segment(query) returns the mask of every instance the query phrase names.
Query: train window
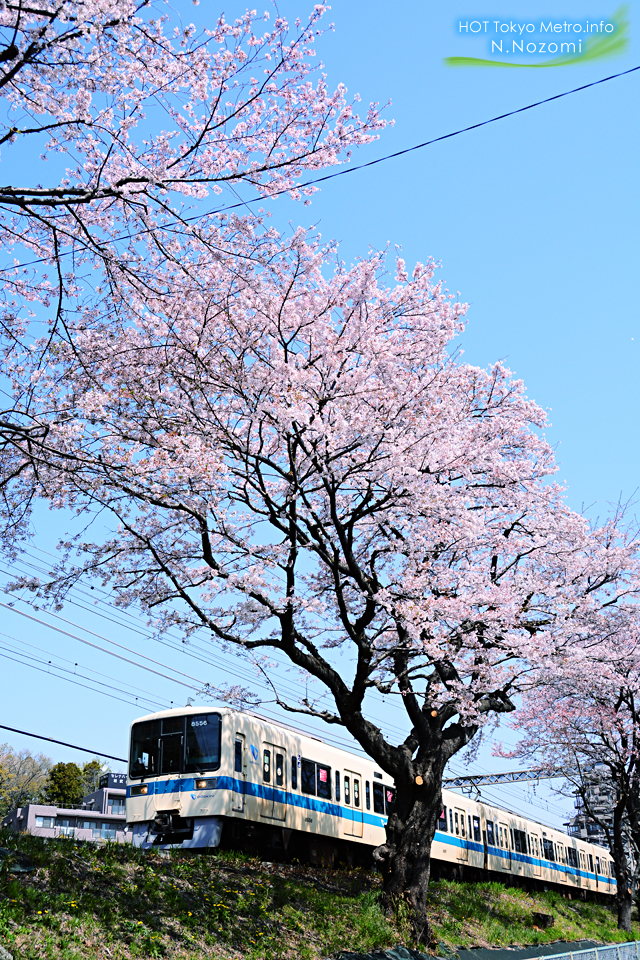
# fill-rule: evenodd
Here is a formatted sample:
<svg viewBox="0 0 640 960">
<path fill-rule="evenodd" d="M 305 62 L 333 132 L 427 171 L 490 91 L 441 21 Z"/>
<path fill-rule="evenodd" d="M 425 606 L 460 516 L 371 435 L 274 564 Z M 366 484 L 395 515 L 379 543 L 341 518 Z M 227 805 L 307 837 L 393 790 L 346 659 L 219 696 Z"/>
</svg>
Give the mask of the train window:
<svg viewBox="0 0 640 960">
<path fill-rule="evenodd" d="M 526 835 L 527 837 L 527 851 L 531 856 L 533 852 L 533 850 L 532 841 L 530 835 Z"/>
<path fill-rule="evenodd" d="M 463 813 L 460 813 L 460 818 L 461 836 L 464 837 L 466 836 L 465 825 L 465 817 Z"/>
<path fill-rule="evenodd" d="M 292 789 L 297 789 L 297 757 L 293 755 L 291 765 L 291 785 Z"/>
<path fill-rule="evenodd" d="M 317 764 L 317 795 L 322 798 L 327 799 L 331 799 L 331 768 L 325 765 Z"/>
<path fill-rule="evenodd" d="M 241 739 L 236 739 L 235 743 L 234 764 L 234 772 L 242 772 L 242 751 L 243 743 Z"/>
<path fill-rule="evenodd" d="M 494 846 L 496 845 L 494 839 L 494 826 L 491 821 L 487 821 L 487 841 L 489 845 Z"/>
<path fill-rule="evenodd" d="M 511 849 L 515 849 L 515 843 L 514 832 L 513 828 L 510 828 L 509 832 L 511 837 Z M 508 833 L 507 835 L 507 848 L 508 846 Z M 504 833 L 507 833 L 506 829 Z"/>
<path fill-rule="evenodd" d="M 578 866 L 578 861 L 577 852 L 574 848 L 568 847 L 567 850 L 567 859 L 570 866 L 577 868 Z"/>
<path fill-rule="evenodd" d="M 459 818 L 457 810 L 454 815 L 455 819 L 455 832 L 456 836 L 459 836 Z"/>
<path fill-rule="evenodd" d="M 187 718 L 185 758 L 184 772 L 195 773 L 218 769 L 220 764 L 221 720 L 220 715 L 211 713 L 202 715 L 193 715 Z"/>
<path fill-rule="evenodd" d="M 543 847 L 543 854 L 544 858 L 550 861 L 555 862 L 554 846 L 552 841 L 548 840 L 547 838 L 543 837 L 542 843 Z"/>
<path fill-rule="evenodd" d="M 476 841 L 481 841 L 481 833 L 480 820 L 478 816 L 474 816 L 472 821 L 473 825 L 473 839 Z"/>
<path fill-rule="evenodd" d="M 138 778 L 157 775 L 159 768 L 159 751 L 160 721 L 156 720 L 133 724 L 132 731 L 130 757 L 130 778 Z"/>
<path fill-rule="evenodd" d="M 386 807 L 386 812 L 388 816 L 392 811 L 395 800 L 395 789 L 390 787 L 385 787 Z"/>
<path fill-rule="evenodd" d="M 381 783 L 373 783 L 373 808 L 375 813 L 380 814 L 384 814 L 385 810 L 384 805 L 384 789 Z"/>
<path fill-rule="evenodd" d="M 502 826 L 500 826 L 499 831 L 499 845 L 504 848 L 504 835 Z"/>
<path fill-rule="evenodd" d="M 284 782 L 284 758 L 282 754 L 276 753 L 275 758 L 275 769 L 276 785 L 282 786 Z"/>
<path fill-rule="evenodd" d="M 345 775 L 344 780 L 344 791 L 345 803 L 349 806 L 351 802 L 350 795 L 350 778 Z"/>
<path fill-rule="evenodd" d="M 453 835 L 454 832 L 453 817 L 453 812 L 451 808 L 449 808 L 449 819 L 450 831 Z"/>
<path fill-rule="evenodd" d="M 589 868 L 590 872 L 593 872 L 594 867 L 593 862 L 593 857 L 590 853 L 588 854 Z"/>
<path fill-rule="evenodd" d="M 366 780 L 365 785 L 365 801 L 367 810 L 369 810 L 371 806 L 371 797 L 370 782 Z"/>
<path fill-rule="evenodd" d="M 340 801 L 340 772 L 336 770 L 335 777 L 335 797 L 336 801 Z"/>
<path fill-rule="evenodd" d="M 270 750 L 265 749 L 263 753 L 263 781 L 268 783 L 271 779 L 271 754 Z"/>
<path fill-rule="evenodd" d="M 517 829 L 513 829 L 514 839 L 514 849 L 518 852 L 526 854 L 527 852 L 527 837 L 525 832 Z"/>
<path fill-rule="evenodd" d="M 354 777 L 353 784 L 353 796 L 354 806 L 360 807 L 360 785 L 359 780 Z"/>
<path fill-rule="evenodd" d="M 538 838 L 534 836 L 535 850 L 535 854 L 537 858 L 539 855 L 539 851 Z"/>
<path fill-rule="evenodd" d="M 468 833 L 469 839 L 471 839 L 473 835 L 472 830 L 472 826 L 471 815 L 468 815 Z"/>
<path fill-rule="evenodd" d="M 599 857 L 595 857 L 595 870 L 596 874 L 600 873 L 600 861 Z"/>
<path fill-rule="evenodd" d="M 165 718 L 161 721 L 162 725 L 162 734 L 174 734 L 183 732 L 183 727 L 184 717 L 168 717 L 170 718 Z"/>
<path fill-rule="evenodd" d="M 316 795 L 316 762 L 301 758 L 301 791 L 306 794 L 312 795 Z"/>
<path fill-rule="evenodd" d="M 447 811 L 446 807 L 443 807 L 438 823 L 437 828 L 438 829 L 443 832 L 447 832 Z"/>
</svg>

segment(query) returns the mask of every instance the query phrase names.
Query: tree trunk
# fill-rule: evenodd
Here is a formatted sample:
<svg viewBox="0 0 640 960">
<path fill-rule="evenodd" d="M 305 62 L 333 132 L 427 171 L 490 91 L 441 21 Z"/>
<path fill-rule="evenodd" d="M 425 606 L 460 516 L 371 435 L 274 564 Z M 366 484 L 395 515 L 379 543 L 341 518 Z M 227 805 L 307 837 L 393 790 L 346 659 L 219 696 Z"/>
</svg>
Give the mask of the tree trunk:
<svg viewBox="0 0 640 960">
<path fill-rule="evenodd" d="M 375 851 L 374 857 L 380 864 L 384 886 L 383 901 L 386 909 L 397 908 L 402 901 L 408 906 L 415 936 L 418 942 L 427 945 L 434 941 L 426 910 L 432 843 L 441 808 L 441 777 L 424 775 L 422 784 L 412 782 L 396 783 L 396 799 L 386 827 L 387 843 Z"/>
<path fill-rule="evenodd" d="M 625 896 L 618 895 L 618 928 L 631 933 L 631 913 L 633 904 L 633 900 L 631 896 L 627 891 L 623 891 Z"/>
</svg>

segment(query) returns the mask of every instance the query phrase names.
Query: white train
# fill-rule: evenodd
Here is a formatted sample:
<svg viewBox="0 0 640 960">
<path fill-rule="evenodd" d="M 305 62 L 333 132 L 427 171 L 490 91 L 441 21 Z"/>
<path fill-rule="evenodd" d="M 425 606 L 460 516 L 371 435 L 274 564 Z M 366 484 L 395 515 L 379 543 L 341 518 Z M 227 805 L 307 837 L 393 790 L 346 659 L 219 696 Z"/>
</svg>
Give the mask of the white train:
<svg viewBox="0 0 640 960">
<path fill-rule="evenodd" d="M 384 841 L 387 816 L 394 799 L 394 785 L 372 760 L 354 755 L 280 723 L 247 712 L 192 707 L 159 712 L 132 723 L 127 788 L 126 813 L 134 844 L 145 848 L 177 846 L 191 848 L 251 846 L 273 855 L 275 851 L 318 862 L 368 862 L 373 848 Z M 432 846 L 432 875 L 454 875 L 467 878 L 512 877 L 514 882 L 614 895 L 617 889 L 610 852 L 487 803 L 473 801 L 444 789 L 442 812 Z"/>
</svg>

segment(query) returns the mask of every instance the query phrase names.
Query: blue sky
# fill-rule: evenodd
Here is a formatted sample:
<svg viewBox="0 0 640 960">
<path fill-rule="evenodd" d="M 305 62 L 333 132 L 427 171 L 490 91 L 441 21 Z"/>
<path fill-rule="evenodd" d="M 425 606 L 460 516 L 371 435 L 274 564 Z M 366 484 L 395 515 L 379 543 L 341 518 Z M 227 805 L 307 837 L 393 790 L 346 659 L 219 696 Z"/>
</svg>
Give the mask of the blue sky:
<svg viewBox="0 0 640 960">
<path fill-rule="evenodd" d="M 440 275 L 470 306 L 467 331 L 462 339 L 466 360 L 483 366 L 501 358 L 526 384 L 529 395 L 550 411 L 549 438 L 555 445 L 569 504 L 601 516 L 618 497 L 632 498 L 638 486 L 638 352 L 640 345 L 638 314 L 638 156 L 639 71 L 324 185 L 308 208 L 282 197 L 270 205 L 277 225 L 316 224 L 325 239 L 339 239 L 345 261 L 366 254 L 370 248 L 400 245 L 408 263 L 431 256 L 442 263 Z M 336 0 L 327 18 L 336 29 L 318 40 L 318 51 L 331 83 L 343 82 L 364 101 L 392 102 L 385 114 L 396 121 L 377 142 L 355 153 L 351 163 L 365 162 L 638 65 L 640 56 L 635 38 L 640 0 L 628 4 L 631 44 L 621 56 L 567 66 L 537 69 L 446 66 L 445 57 L 489 57 L 492 35 L 460 32 L 460 21 L 517 24 L 611 22 L 616 9 L 591 0 L 570 0 L 550 13 L 548 0 L 430 2 Z M 40 647 L 43 673 L 3 658 L 1 723 L 125 756 L 128 723 L 148 708 L 98 695 L 52 675 L 67 657 L 67 669 L 100 671 L 177 704 L 185 703 L 189 690 L 3 609 L 0 643 L 27 641 Z M 76 600 L 80 605 L 61 612 L 74 623 L 202 680 L 223 678 L 220 654 L 206 664 L 144 638 L 142 625 L 121 614 L 111 623 L 107 596 L 98 616 L 92 594 Z M 41 511 L 36 519 L 38 548 L 49 550 L 60 530 L 60 519 Z M 0 740 L 37 749 L 37 742 L 0 731 Z M 53 746 L 45 751 L 55 759 L 79 759 L 82 755 Z M 308 12 L 299 1 L 279 8 L 290 17 Z M 477 766 L 505 768 L 508 762 L 492 760 L 484 750 Z M 556 819 L 563 805 L 552 800 L 544 819 Z M 245 9 L 240 3 L 224 7 L 228 19 Z M 521 56 L 520 62 L 541 62 L 546 55 Z M 89 635 L 67 625 L 66 629 L 90 641 Z"/>
</svg>

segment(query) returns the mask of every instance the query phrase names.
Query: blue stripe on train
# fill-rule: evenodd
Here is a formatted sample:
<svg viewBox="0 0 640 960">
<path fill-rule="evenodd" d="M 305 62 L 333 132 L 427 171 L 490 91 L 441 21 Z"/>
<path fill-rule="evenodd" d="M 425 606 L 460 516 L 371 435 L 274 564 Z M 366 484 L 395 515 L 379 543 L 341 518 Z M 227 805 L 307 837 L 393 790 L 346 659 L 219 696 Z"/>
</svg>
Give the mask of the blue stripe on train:
<svg viewBox="0 0 640 960">
<path fill-rule="evenodd" d="M 235 791 L 250 796 L 273 801 L 343 819 L 383 828 L 386 823 L 386 816 L 376 815 L 355 809 L 342 807 L 338 804 L 304 795 L 286 791 L 249 781 L 240 781 L 228 776 L 219 776 L 211 779 L 216 779 L 216 786 L 208 789 Z M 146 796 L 173 793 L 189 793 L 196 790 L 194 777 L 188 777 L 156 781 L 148 781 L 144 784 L 148 787 Z M 131 798 L 131 785 L 127 785 L 127 797 Z"/>
<path fill-rule="evenodd" d="M 255 797 L 273 801 L 359 823 L 361 817 L 364 824 L 381 827 L 386 824 L 387 817 L 343 807 L 338 804 L 248 781 L 241 781 L 228 776 L 219 776 L 211 779 L 216 779 L 216 786 L 209 789 L 233 791 Z M 506 860 L 511 859 L 530 865 L 548 869 L 574 877 L 596 880 L 595 874 L 515 852 L 507 851 L 499 847 L 488 845 L 488 854 Z M 149 781 L 144 784 L 148 787 L 147 796 L 182 792 L 189 793 L 196 790 L 194 776 L 160 781 Z M 473 852 L 484 853 L 484 848 L 481 843 L 456 837 L 436 830 L 434 840 L 455 847 L 466 847 Z M 598 881 L 610 885 L 616 883 L 614 879 L 598 875 Z M 131 797 L 131 785 L 127 785 L 127 798 Z"/>
</svg>

